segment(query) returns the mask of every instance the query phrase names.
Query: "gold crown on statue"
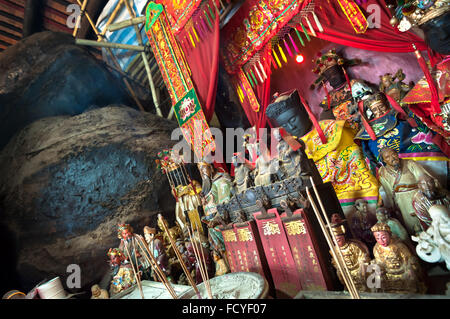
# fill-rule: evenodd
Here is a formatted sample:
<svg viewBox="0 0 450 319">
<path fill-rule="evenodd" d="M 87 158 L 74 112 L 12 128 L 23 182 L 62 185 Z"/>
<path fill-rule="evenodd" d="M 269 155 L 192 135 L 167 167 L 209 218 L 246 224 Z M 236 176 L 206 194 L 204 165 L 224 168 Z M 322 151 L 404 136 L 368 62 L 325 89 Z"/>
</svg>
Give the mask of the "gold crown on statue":
<svg viewBox="0 0 450 319">
<path fill-rule="evenodd" d="M 391 230 L 387 223 L 377 222 L 371 229 L 371 230 L 374 234 L 376 232 L 385 231 L 391 233 Z"/>
<path fill-rule="evenodd" d="M 324 64 L 326 61 L 331 62 L 329 61 L 335 60 L 338 65 L 342 65 L 346 62 L 345 61 L 342 57 L 337 54 L 335 49 L 333 49 L 323 54 L 319 51 L 317 55 L 318 57 L 314 60 L 313 58 L 312 62 L 316 64 L 316 66 L 312 71 L 317 74 L 321 74 L 328 68 L 324 68 L 325 64 Z"/>
<path fill-rule="evenodd" d="M 331 229 L 334 235 L 337 236 L 341 235 L 345 235 L 346 231 L 344 225 L 342 224 L 332 224 L 331 227 Z"/>
<path fill-rule="evenodd" d="M 366 107 L 370 107 L 373 105 L 381 103 L 385 104 L 386 102 L 386 98 L 384 94 L 380 92 L 378 92 L 369 96 L 364 102 L 364 106 Z"/>
</svg>

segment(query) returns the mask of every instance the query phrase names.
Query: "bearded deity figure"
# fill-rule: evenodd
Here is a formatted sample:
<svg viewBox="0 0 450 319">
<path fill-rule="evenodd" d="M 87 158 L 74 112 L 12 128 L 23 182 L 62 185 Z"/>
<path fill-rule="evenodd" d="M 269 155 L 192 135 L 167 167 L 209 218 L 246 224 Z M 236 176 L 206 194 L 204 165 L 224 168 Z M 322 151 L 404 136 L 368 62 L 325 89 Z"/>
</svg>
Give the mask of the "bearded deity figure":
<svg viewBox="0 0 450 319">
<path fill-rule="evenodd" d="M 375 258 L 373 262 L 381 268 L 382 275 L 381 280 L 381 288 L 383 292 L 400 293 L 425 293 L 425 286 L 422 281 L 423 279 L 422 271 L 417 259 L 410 251 L 407 246 L 396 238 L 392 237 L 391 231 L 388 225 L 384 223 L 377 223 L 371 228 L 377 243 L 373 249 L 373 253 Z"/>
<path fill-rule="evenodd" d="M 332 224 L 332 230 L 336 238 L 338 246 L 337 248 L 341 250 L 346 266 L 355 285 L 356 289 L 360 292 L 368 291 L 366 276 L 366 269 L 370 262 L 369 250 L 365 244 L 358 240 L 350 239 L 346 239 L 345 234 L 345 227 L 341 224 Z M 335 260 L 333 258 L 332 263 L 335 268 L 336 268 L 339 280 L 344 284 L 343 276 L 338 267 Z"/>
<path fill-rule="evenodd" d="M 431 207 L 435 205 L 441 205 L 450 210 L 450 199 L 448 193 L 448 191 L 440 187 L 439 183 L 434 178 L 429 175 L 424 175 L 419 178 L 418 186 L 418 190 L 413 198 L 413 203 L 412 203 L 416 213 L 416 215 L 419 219 L 421 223 L 422 229 L 425 230 L 430 226 L 432 221 L 429 212 L 428 212 Z"/>
<path fill-rule="evenodd" d="M 353 102 L 351 84 L 345 68 L 362 63 L 359 59 L 347 60 L 342 57 L 333 49 L 323 54 L 319 52 L 317 59 L 313 60 L 315 64 L 314 73 L 319 74 L 315 84 L 321 84 L 325 90 L 326 94 L 326 98 L 322 101 L 320 105 L 323 109 L 320 119 L 328 119 L 345 120 L 356 133 L 359 128 L 359 124 L 357 110 Z M 327 83 L 332 87 L 331 91 L 327 91 Z"/>
<path fill-rule="evenodd" d="M 386 165 L 379 169 L 379 180 L 385 192 L 386 196 L 384 200 L 380 200 L 379 206 L 385 205 L 387 207 L 399 209 L 407 230 L 410 236 L 421 230 L 420 223 L 413 206 L 413 199 L 418 189 L 417 185 L 420 179 L 424 175 L 431 175 L 419 164 L 414 161 L 400 158 L 397 152 L 390 148 L 386 147 L 380 150 L 382 158 Z"/>
<path fill-rule="evenodd" d="M 299 93 L 295 90 L 280 95 L 266 108 L 266 115 L 275 127 L 282 127 L 292 136 L 305 145 L 305 152 L 308 158 L 313 161 L 323 182 L 331 182 L 345 213 L 350 210 L 349 204 L 354 203 L 357 199 L 362 198 L 375 201 L 378 197 L 378 183 L 366 163 L 361 150 L 353 140 L 354 135 L 353 131 L 344 120 L 336 121 L 332 120 L 312 121 L 304 103 L 300 99 Z M 321 133 L 326 138 L 324 143 L 321 137 Z"/>
</svg>

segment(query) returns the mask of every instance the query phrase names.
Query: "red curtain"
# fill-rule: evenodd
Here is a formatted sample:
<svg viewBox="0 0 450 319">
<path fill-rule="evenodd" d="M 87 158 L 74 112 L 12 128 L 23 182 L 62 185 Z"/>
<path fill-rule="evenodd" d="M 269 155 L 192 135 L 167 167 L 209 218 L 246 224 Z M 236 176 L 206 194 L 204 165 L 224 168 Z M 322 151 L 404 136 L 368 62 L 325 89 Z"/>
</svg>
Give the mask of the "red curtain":
<svg viewBox="0 0 450 319">
<path fill-rule="evenodd" d="M 427 46 L 421 38 L 410 32 L 400 32 L 397 28 L 390 25 L 391 14 L 386 6 L 385 0 L 369 0 L 365 3 L 359 6 L 365 13 L 367 19 L 370 13 L 366 10 L 369 5 L 377 4 L 380 9 L 381 19 L 381 28 L 370 28 L 363 34 L 356 34 L 346 16 L 337 3 L 331 2 L 334 3 L 334 7 L 330 8 L 326 0 L 322 0 L 319 7 L 315 11 L 325 32 L 316 32 L 319 38 L 335 43 L 366 50 L 389 52 L 413 52 L 412 44 L 414 42 L 419 50 L 426 50 Z"/>
<path fill-rule="evenodd" d="M 219 45 L 220 41 L 219 14 L 215 14 L 215 19 L 211 21 L 213 29 L 211 30 L 208 24 L 200 19 L 206 19 L 203 17 L 199 17 L 195 20 L 200 23 L 196 24 L 196 31 L 201 42 L 197 42 L 195 37 L 191 34 L 192 38 L 196 46 L 194 49 L 190 41 L 186 41 L 189 37 L 189 29 L 183 31 L 178 35 L 179 43 L 183 42 L 183 47 L 187 62 L 191 70 L 191 77 L 193 82 L 207 122 L 211 121 L 214 111 L 218 79 L 219 59 Z"/>
</svg>

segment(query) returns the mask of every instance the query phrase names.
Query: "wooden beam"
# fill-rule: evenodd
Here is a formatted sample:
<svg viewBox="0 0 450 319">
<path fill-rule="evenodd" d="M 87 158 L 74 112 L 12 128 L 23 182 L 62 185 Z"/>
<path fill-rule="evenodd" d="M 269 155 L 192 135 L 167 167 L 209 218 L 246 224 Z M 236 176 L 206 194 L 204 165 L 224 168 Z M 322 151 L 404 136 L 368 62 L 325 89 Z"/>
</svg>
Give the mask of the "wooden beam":
<svg viewBox="0 0 450 319">
<path fill-rule="evenodd" d="M 23 38 L 27 37 L 33 34 L 42 30 L 43 22 L 43 15 L 44 5 L 43 0 L 27 0 L 25 8 L 24 17 L 23 34 Z"/>
</svg>

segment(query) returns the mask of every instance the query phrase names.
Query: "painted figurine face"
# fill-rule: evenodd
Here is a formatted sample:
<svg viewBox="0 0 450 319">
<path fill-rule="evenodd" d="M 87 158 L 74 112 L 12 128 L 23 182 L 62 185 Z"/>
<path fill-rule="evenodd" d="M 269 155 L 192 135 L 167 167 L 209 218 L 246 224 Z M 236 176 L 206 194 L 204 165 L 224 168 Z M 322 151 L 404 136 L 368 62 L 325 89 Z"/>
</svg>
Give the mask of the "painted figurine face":
<svg viewBox="0 0 450 319">
<path fill-rule="evenodd" d="M 295 109 L 292 108 L 287 110 L 284 113 L 280 114 L 276 120 L 276 122 L 278 125 L 283 127 L 288 132 L 292 135 L 296 136 L 297 137 L 301 137 L 306 134 L 309 130 L 305 130 L 304 120 L 303 122 Z"/>
<path fill-rule="evenodd" d="M 434 179 L 427 175 L 425 175 L 425 176 L 421 178 L 418 184 L 419 189 L 428 199 L 432 199 L 436 197 L 438 192 L 438 190 L 436 186 L 436 183 Z"/>
<path fill-rule="evenodd" d="M 390 233 L 386 231 L 380 231 L 374 233 L 374 236 L 378 244 L 382 246 L 382 247 L 386 247 L 389 245 L 391 237 Z"/>
<path fill-rule="evenodd" d="M 387 165 L 396 168 L 394 169 L 399 169 L 400 165 L 400 159 L 397 152 L 395 150 L 391 149 L 387 149 L 382 153 L 382 157 L 384 161 Z"/>
<path fill-rule="evenodd" d="M 121 262 L 122 262 L 122 258 L 118 255 L 111 255 L 110 258 L 110 262 L 112 266 L 120 266 Z"/>
<path fill-rule="evenodd" d="M 122 239 L 126 240 L 131 238 L 132 237 L 132 233 L 129 230 L 125 229 L 121 232 L 122 238 Z"/>
<path fill-rule="evenodd" d="M 378 221 L 383 223 L 387 221 L 388 219 L 388 215 L 387 210 L 379 209 L 378 211 L 377 209 L 376 216 Z"/>
<path fill-rule="evenodd" d="M 369 106 L 370 109 L 374 115 L 375 118 L 381 117 L 383 115 L 387 112 L 389 111 L 389 109 L 387 105 L 381 101 L 379 101 Z"/>
<path fill-rule="evenodd" d="M 344 246 L 346 242 L 345 235 L 337 235 L 336 238 L 337 243 L 339 247 L 340 247 Z"/>
<path fill-rule="evenodd" d="M 368 209 L 368 203 L 365 201 L 360 201 L 362 202 L 358 202 L 358 205 L 357 203 L 356 207 L 360 212 L 367 213 Z"/>
</svg>

